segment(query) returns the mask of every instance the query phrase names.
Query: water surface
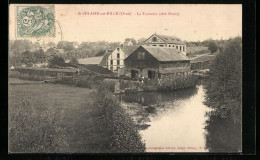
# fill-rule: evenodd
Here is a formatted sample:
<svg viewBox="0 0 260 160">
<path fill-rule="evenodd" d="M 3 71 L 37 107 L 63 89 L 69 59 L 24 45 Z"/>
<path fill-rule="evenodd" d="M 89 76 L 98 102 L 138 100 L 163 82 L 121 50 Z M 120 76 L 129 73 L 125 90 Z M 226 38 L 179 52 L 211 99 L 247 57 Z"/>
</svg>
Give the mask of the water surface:
<svg viewBox="0 0 260 160">
<path fill-rule="evenodd" d="M 206 132 L 205 127 L 207 118 L 206 113 L 211 110 L 203 104 L 204 98 L 205 93 L 202 85 L 196 87 L 174 91 L 168 92 L 147 92 L 127 94 L 122 97 L 122 101 L 133 103 L 138 103 L 142 105 L 153 109 L 147 109 L 147 112 L 150 112 L 150 122 L 146 123 L 150 125 L 147 129 L 140 131 L 142 138 L 146 145 L 146 151 L 149 152 L 208 152 L 206 145 L 206 140 L 205 136 Z"/>
</svg>

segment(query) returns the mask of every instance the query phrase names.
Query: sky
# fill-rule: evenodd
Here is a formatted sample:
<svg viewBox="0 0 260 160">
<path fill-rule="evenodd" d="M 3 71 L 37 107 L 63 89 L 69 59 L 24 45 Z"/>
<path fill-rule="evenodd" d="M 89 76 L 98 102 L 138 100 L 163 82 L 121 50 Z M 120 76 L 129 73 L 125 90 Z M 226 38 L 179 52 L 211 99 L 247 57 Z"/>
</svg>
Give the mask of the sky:
<svg viewBox="0 0 260 160">
<path fill-rule="evenodd" d="M 50 38 L 46 37 L 42 38 L 26 38 L 33 41 L 47 42 L 50 41 L 59 42 L 61 38 L 65 41 L 76 41 L 80 43 L 84 41 L 98 41 L 119 42 L 123 42 L 125 38 L 134 38 L 137 40 L 141 38 L 148 38 L 154 33 L 180 37 L 181 40 L 190 41 L 202 41 L 208 39 L 227 39 L 231 37 L 242 36 L 242 5 L 238 4 L 156 4 L 107 4 L 103 5 L 99 4 L 94 5 L 90 4 L 85 5 L 81 4 L 76 5 L 66 4 L 55 5 L 56 34 L 55 38 Z M 11 40 L 22 39 L 16 36 L 16 5 L 20 4 L 11 4 L 9 10 L 9 39 Z M 84 12 L 100 12 L 98 14 L 110 12 L 122 14 L 125 15 L 83 15 Z M 167 15 L 159 15 L 162 13 Z"/>
</svg>

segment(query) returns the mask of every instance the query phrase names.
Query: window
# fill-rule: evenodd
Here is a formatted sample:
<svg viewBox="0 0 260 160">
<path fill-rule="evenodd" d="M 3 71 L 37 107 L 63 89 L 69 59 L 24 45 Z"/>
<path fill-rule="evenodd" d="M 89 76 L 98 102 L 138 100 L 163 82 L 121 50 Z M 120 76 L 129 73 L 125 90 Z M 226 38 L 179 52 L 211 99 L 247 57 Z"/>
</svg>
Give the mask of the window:
<svg viewBox="0 0 260 160">
<path fill-rule="evenodd" d="M 151 45 L 154 46 L 158 46 L 156 45 Z"/>
<path fill-rule="evenodd" d="M 110 60 L 110 64 L 113 65 L 113 60 Z"/>
<path fill-rule="evenodd" d="M 110 66 L 110 70 L 113 71 L 113 66 Z"/>
<path fill-rule="evenodd" d="M 120 60 L 117 60 L 117 65 L 120 65 Z"/>
<path fill-rule="evenodd" d="M 153 42 L 156 42 L 157 40 L 156 36 L 155 38 L 154 36 L 152 39 Z"/>
<path fill-rule="evenodd" d="M 163 47 L 163 45 L 158 45 L 161 47 Z"/>
<path fill-rule="evenodd" d="M 178 46 L 175 47 L 178 49 Z"/>
<path fill-rule="evenodd" d="M 182 50 L 182 46 L 180 46 L 180 52 Z"/>
<path fill-rule="evenodd" d="M 138 71 L 132 70 L 131 71 L 131 77 L 133 78 L 137 78 L 138 74 Z"/>
<path fill-rule="evenodd" d="M 171 47 L 171 45 L 168 46 Z"/>
<path fill-rule="evenodd" d="M 117 49 L 118 53 L 120 49 L 118 47 Z"/>
<path fill-rule="evenodd" d="M 119 60 L 120 56 L 120 53 L 117 53 L 117 57 Z"/>
<path fill-rule="evenodd" d="M 176 47 L 174 45 L 171 47 Z"/>
<path fill-rule="evenodd" d="M 144 59 L 145 57 L 145 52 L 138 52 L 138 59 Z"/>
<path fill-rule="evenodd" d="M 185 51 L 186 47 L 184 45 L 183 47 L 183 51 Z"/>
<path fill-rule="evenodd" d="M 153 79 L 155 78 L 155 71 L 148 71 L 148 78 Z"/>
</svg>

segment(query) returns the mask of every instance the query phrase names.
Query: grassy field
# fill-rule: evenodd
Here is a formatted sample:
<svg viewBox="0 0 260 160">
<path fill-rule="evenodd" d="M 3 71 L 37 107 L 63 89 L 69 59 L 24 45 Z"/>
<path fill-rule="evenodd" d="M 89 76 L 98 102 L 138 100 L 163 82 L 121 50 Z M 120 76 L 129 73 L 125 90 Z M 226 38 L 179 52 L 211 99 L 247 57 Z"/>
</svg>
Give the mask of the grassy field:
<svg viewBox="0 0 260 160">
<path fill-rule="evenodd" d="M 9 84 L 9 152 L 79 152 L 83 153 L 104 152 L 106 149 L 106 145 L 104 139 L 106 135 L 97 115 L 97 110 L 94 104 L 94 98 L 92 97 L 91 90 L 86 88 L 81 88 L 63 85 L 53 84 L 33 84 L 15 85 Z M 17 83 L 21 82 L 24 83 L 25 81 L 21 81 L 10 78 L 9 81 Z"/>
</svg>

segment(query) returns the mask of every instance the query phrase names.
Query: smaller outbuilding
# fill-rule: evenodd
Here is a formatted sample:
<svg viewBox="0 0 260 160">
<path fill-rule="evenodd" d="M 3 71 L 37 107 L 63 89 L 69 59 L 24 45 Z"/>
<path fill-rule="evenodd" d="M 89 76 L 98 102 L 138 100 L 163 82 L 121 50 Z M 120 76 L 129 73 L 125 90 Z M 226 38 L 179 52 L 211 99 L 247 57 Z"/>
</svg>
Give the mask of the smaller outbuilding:
<svg viewBox="0 0 260 160">
<path fill-rule="evenodd" d="M 205 54 L 207 55 L 202 55 L 198 57 L 195 57 L 191 59 L 191 70 L 200 70 L 209 69 L 210 65 L 215 58 L 215 55 Z"/>
</svg>

